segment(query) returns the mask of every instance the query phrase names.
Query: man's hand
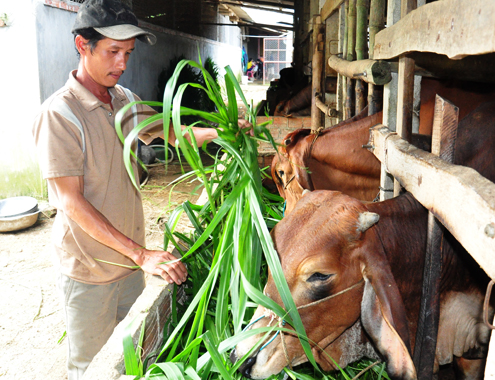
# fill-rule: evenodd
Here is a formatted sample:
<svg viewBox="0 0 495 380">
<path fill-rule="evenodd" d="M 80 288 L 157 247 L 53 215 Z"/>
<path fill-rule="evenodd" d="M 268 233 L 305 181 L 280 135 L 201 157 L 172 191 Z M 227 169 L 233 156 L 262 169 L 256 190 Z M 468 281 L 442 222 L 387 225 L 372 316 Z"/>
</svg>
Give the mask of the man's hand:
<svg viewBox="0 0 495 380">
<path fill-rule="evenodd" d="M 253 125 L 248 121 L 243 119 L 239 119 L 238 122 L 239 128 L 242 129 L 250 129 L 245 133 L 248 134 L 251 136 L 255 136 L 254 135 Z"/>
<path fill-rule="evenodd" d="M 184 264 L 180 261 L 168 264 L 159 264 L 168 261 L 177 260 L 177 258 L 167 251 L 160 251 L 143 249 L 134 260 L 141 268 L 141 269 L 147 273 L 161 276 L 165 281 L 179 285 L 186 281 L 188 273 Z"/>
</svg>

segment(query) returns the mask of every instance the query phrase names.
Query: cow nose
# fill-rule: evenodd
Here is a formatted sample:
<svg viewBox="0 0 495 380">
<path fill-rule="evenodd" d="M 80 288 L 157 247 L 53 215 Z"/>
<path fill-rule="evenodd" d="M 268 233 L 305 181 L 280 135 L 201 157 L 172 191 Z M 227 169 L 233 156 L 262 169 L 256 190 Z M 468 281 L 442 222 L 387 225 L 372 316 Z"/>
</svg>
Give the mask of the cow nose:
<svg viewBox="0 0 495 380">
<path fill-rule="evenodd" d="M 256 360 L 256 356 L 248 358 L 239 368 L 238 371 L 245 377 L 249 379 L 251 378 L 251 369 L 254 364 L 255 364 Z"/>
</svg>

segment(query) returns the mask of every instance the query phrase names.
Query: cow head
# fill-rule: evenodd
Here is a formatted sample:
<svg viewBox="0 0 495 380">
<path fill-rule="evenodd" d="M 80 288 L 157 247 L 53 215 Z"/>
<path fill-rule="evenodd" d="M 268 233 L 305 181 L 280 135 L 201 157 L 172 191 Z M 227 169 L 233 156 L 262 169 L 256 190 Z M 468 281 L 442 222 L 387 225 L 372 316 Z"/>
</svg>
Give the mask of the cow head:
<svg viewBox="0 0 495 380">
<path fill-rule="evenodd" d="M 293 211 L 276 226 L 272 235 L 285 277 L 310 341 L 315 359 L 324 370 L 336 370 L 335 362 L 342 367 L 364 356 L 372 356 L 379 352 L 387 361 L 387 370 L 392 378 L 415 379 L 416 374 L 409 352 L 409 338 L 404 306 L 378 236 L 373 225 L 378 222 L 378 215 L 368 212 L 364 204 L 343 194 L 329 191 L 315 191 L 302 197 Z M 287 365 L 295 366 L 308 360 L 296 336 L 286 333 L 277 335 L 262 351 L 258 350 L 245 361 L 239 370 L 247 377 L 261 379 L 280 372 Z M 238 344 L 232 356 L 233 360 L 243 357 L 265 334 L 259 334 Z M 251 328 L 274 326 L 272 318 L 262 316 L 271 314 L 260 305 L 252 320 Z M 270 273 L 264 293 L 282 306 L 282 302 Z"/>
<path fill-rule="evenodd" d="M 307 166 L 306 158 L 307 148 L 302 138 L 308 134 L 308 130 L 301 129 L 293 132 L 287 135 L 283 142 L 284 145 L 280 147 L 278 152 L 272 161 L 271 169 L 272 177 L 276 185 L 280 195 L 286 200 L 285 214 L 289 214 L 293 209 L 305 189 L 313 190 L 313 184 Z M 296 144 L 299 140 L 300 142 L 296 147 Z"/>
</svg>

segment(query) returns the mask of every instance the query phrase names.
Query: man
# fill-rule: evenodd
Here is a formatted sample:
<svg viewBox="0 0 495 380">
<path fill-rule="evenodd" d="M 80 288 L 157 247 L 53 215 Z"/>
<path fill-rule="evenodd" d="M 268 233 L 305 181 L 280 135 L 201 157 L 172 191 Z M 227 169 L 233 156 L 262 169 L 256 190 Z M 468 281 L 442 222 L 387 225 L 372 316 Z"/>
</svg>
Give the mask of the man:
<svg viewBox="0 0 495 380">
<path fill-rule="evenodd" d="M 53 241 L 60 272 L 60 282 L 68 341 L 68 371 L 70 380 L 81 378 L 92 359 L 108 339 L 117 323 L 121 321 L 144 288 L 144 272 L 163 277 L 167 282 L 180 284 L 187 280 L 187 271 L 183 263 L 159 264 L 176 259 L 173 255 L 164 251 L 149 250 L 145 248 L 144 218 L 140 193 L 133 186 L 124 167 L 122 156 L 122 146 L 114 130 L 114 115 L 133 98 L 139 100 L 137 96 L 116 85 L 134 48 L 136 39 L 151 45 L 157 40 L 154 35 L 138 27 L 138 20 L 129 8 L 117 0 L 86 0 L 78 12 L 72 32 L 75 36 L 75 45 L 80 57 L 78 68 L 70 73 L 67 84 L 46 101 L 35 121 L 33 131 L 43 176 L 47 179 L 50 203 L 58 210 L 53 229 Z M 195 128 L 194 133 L 198 144 L 214 139 L 218 136 L 214 129 Z M 134 127 L 134 115 L 128 110 L 122 122 L 125 135 Z M 154 112 L 151 108 L 137 105 L 137 115 L 139 122 Z M 171 129 L 171 144 L 176 140 Z M 137 264 L 142 270 L 133 269 Z"/>
</svg>

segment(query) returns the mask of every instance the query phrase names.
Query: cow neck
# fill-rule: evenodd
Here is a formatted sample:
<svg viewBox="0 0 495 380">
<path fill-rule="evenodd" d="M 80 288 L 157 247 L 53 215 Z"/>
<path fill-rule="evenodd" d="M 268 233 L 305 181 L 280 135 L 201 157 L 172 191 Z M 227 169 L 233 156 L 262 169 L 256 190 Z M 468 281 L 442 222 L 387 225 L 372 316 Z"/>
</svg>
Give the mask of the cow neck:
<svg viewBox="0 0 495 380">
<path fill-rule="evenodd" d="M 370 159 L 371 153 L 362 147 L 369 142 L 369 127 L 381 123 L 383 114 L 379 113 L 366 118 L 360 119 L 351 123 L 342 123 L 322 131 L 317 135 L 310 135 L 305 138 L 307 144 L 305 166 L 309 166 L 310 160 L 313 159 L 323 164 L 328 164 L 339 170 L 347 171 L 349 162 L 356 166 L 351 172 L 363 175 L 378 170 L 380 166 L 378 159 Z"/>
</svg>

